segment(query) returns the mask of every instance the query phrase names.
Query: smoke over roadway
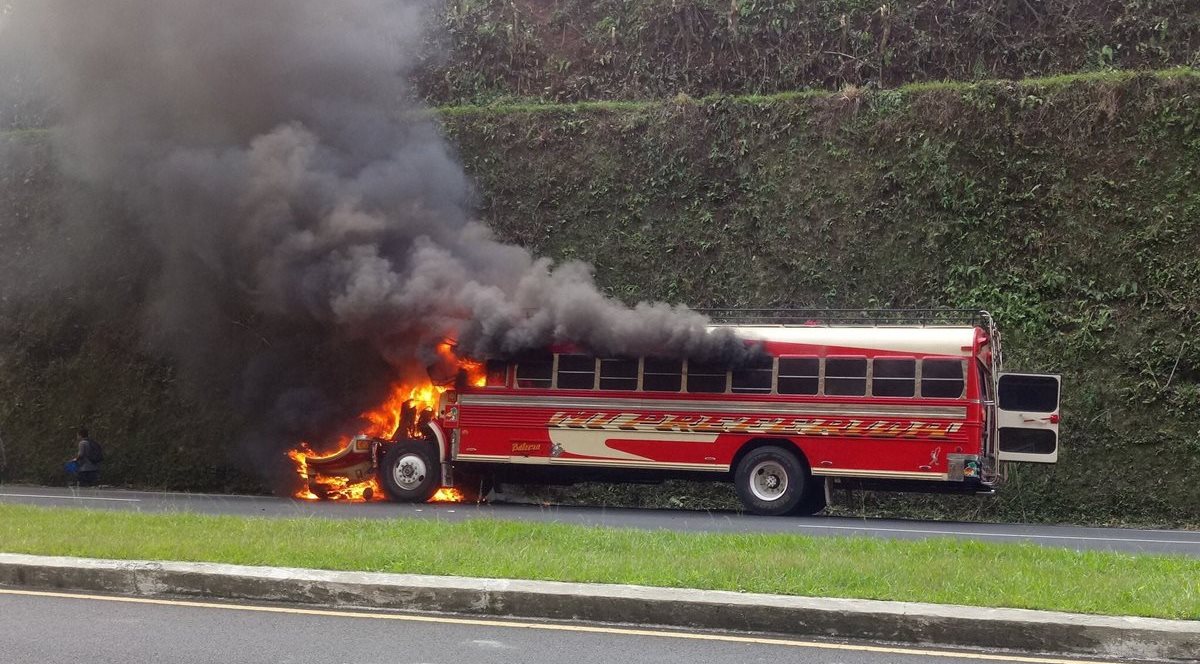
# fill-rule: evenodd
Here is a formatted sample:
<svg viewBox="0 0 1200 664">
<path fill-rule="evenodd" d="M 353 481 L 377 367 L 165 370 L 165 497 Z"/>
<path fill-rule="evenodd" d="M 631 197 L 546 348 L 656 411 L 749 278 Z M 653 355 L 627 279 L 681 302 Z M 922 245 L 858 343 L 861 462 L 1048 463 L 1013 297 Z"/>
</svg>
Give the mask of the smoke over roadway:
<svg viewBox="0 0 1200 664">
<path fill-rule="evenodd" d="M 377 399 L 382 383 L 421 370 L 442 338 L 456 338 L 462 352 L 476 357 L 519 352 L 555 341 L 575 341 L 600 353 L 664 352 L 735 360 L 749 351 L 729 334 L 708 334 L 703 316 L 681 307 L 646 302 L 631 308 L 602 296 L 583 262 L 555 264 L 500 241 L 472 218 L 473 186 L 406 81 L 424 38 L 431 3 L 400 0 L 12 0 L 0 24 L 0 97 L 2 108 L 43 107 L 53 131 L 56 164 L 72 190 L 65 221 L 77 246 L 138 246 L 147 286 L 137 324 L 149 347 L 202 374 L 250 319 L 261 350 L 239 360 L 230 390 L 273 422 L 256 437 L 321 435 L 354 418 L 345 405 Z M 339 357 L 362 384 L 347 379 L 329 388 L 330 369 L 312 366 L 313 347 L 347 348 Z M 70 280 L 105 279 L 82 259 L 71 261 Z M 34 259 L 54 260 L 64 245 L 49 242 Z M 37 297 L 38 283 L 20 295 Z"/>
</svg>

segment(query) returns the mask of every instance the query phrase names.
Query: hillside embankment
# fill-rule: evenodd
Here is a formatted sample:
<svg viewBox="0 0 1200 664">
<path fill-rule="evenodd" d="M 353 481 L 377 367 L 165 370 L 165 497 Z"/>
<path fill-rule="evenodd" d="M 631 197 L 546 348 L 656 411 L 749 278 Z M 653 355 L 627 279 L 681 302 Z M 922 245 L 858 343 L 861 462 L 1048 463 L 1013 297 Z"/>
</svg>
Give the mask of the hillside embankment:
<svg viewBox="0 0 1200 664">
<path fill-rule="evenodd" d="M 613 107 L 494 109 L 450 114 L 445 125 L 483 191 L 483 216 L 499 233 L 550 256 L 594 261 L 600 282 L 619 298 L 659 298 L 702 306 L 981 307 L 994 313 L 1002 326 L 1008 367 L 1064 374 L 1064 433 L 1058 466 L 1017 468 L 1004 495 L 994 500 L 941 502 L 996 518 L 1200 523 L 1200 487 L 1185 479 L 1200 470 L 1200 299 L 1200 257 L 1195 248 L 1200 232 L 1200 77 L 1190 70 L 1156 74 L 1067 77 L 1027 83 L 943 84 L 888 91 L 675 102 Z"/>
<path fill-rule="evenodd" d="M 1018 467 L 1001 496 L 980 500 L 882 496 L 855 504 L 853 509 L 1021 520 L 1200 525 L 1200 81 L 1195 69 L 1111 70 L 1017 81 L 920 82 L 943 77 L 1022 77 L 1089 67 L 1095 44 L 1121 44 L 1106 63 L 1139 67 L 1195 63 L 1197 13 L 1187 3 L 1090 3 L 1109 7 L 1088 31 L 1046 37 L 1042 59 L 1023 59 L 953 22 L 995 3 L 959 3 L 936 14 L 948 43 L 976 44 L 980 69 L 953 68 L 971 49 L 946 49 L 860 78 L 722 68 L 720 76 L 705 72 L 726 60 L 693 58 L 680 67 L 695 79 L 716 82 L 676 86 L 666 74 L 628 75 L 588 89 L 587 93 L 560 93 L 580 68 L 608 81 L 578 41 L 553 39 L 547 26 L 532 32 L 546 52 L 576 43 L 572 64 L 551 84 L 538 79 L 536 94 L 505 77 L 543 65 L 481 60 L 475 73 L 489 81 L 471 93 L 455 77 L 472 58 L 463 43 L 486 44 L 477 27 L 471 35 L 449 32 L 455 48 L 421 84 L 430 98 L 442 102 L 437 114 L 479 189 L 479 214 L 502 237 L 555 259 L 582 258 L 595 264 L 598 282 L 616 298 L 651 298 L 702 306 L 979 307 L 994 313 L 1003 329 L 1007 364 L 1011 368 L 1064 374 L 1062 453 L 1057 467 Z M 78 186 L 52 168 L 53 131 L 15 131 L 0 136 L 0 241 L 8 261 L 40 287 L 35 300 L 21 296 L 15 283 L 0 288 L 0 439 L 4 440 L 7 478 L 47 482 L 61 481 L 60 461 L 72 453 L 72 429 L 85 420 L 108 442 L 107 482 L 190 490 L 262 490 L 240 434 L 256 416 L 238 395 L 181 379 L 178 367 L 158 357 L 143 343 L 149 331 L 132 315 L 153 269 L 136 247 L 94 247 L 63 252 L 106 262 L 112 279 L 68 287 L 70 265 L 46 265 L 45 252 L 24 249 L 47 242 L 86 242 L 61 224 Z M 590 495 L 629 503 L 719 504 L 724 494 L 676 488 Z M 631 48 L 626 35 L 649 37 L 619 20 L 613 50 L 651 63 L 661 51 Z M 231 357 L 257 352 L 254 318 L 233 321 L 241 336 L 230 340 Z M 550 3 L 516 3 L 517 16 L 542 17 L 546 26 L 587 3 L 563 3 L 544 16 L 532 10 Z M 908 26 L 933 25 L 917 18 L 929 3 L 896 5 L 888 18 L 910 15 Z M 820 2 L 806 32 L 797 27 L 786 34 L 824 34 L 820 20 L 833 20 Z M 846 12 L 848 25 L 878 17 L 878 7 Z M 494 2 L 451 4 L 470 12 L 500 11 Z M 1160 52 L 1124 35 L 1160 34 Z M 476 97 L 522 101 L 482 106 L 462 105 Z M 558 105 L 527 98 L 611 99 Z M 739 2 L 738 31 L 754 3 Z M 1156 16 L 1168 23 L 1156 33 L 1146 23 Z M 916 28 L 895 31 L 923 44 Z M 716 3 L 677 3 L 716 11 Z"/>
<path fill-rule="evenodd" d="M 853 0 L 636 0 L 453 0 L 443 5 L 417 86 L 434 105 L 529 99 L 560 101 L 666 98 L 681 93 L 695 97 L 711 94 L 762 94 L 809 89 L 839 89 L 845 85 L 895 87 L 916 81 L 1018 79 L 1102 69 L 1155 69 L 1200 64 L 1200 10 L 1189 0 L 903 0 L 888 2 Z"/>
</svg>

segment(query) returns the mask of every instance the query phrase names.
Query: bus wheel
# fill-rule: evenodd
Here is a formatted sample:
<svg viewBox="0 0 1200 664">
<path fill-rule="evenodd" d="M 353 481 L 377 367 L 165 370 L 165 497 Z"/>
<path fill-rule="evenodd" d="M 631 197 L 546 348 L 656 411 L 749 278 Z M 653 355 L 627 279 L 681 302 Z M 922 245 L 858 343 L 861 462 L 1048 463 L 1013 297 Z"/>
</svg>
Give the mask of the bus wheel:
<svg viewBox="0 0 1200 664">
<path fill-rule="evenodd" d="M 426 502 L 436 491 L 440 483 L 440 465 L 429 442 L 407 441 L 392 445 L 385 453 L 379 472 L 380 484 L 391 499 L 398 502 Z"/>
<path fill-rule="evenodd" d="M 746 509 L 754 514 L 772 516 L 788 514 L 794 512 L 804 496 L 808 475 L 807 469 L 792 451 L 779 447 L 768 446 L 752 450 L 740 462 L 735 472 L 735 487 L 739 497 Z"/>
</svg>

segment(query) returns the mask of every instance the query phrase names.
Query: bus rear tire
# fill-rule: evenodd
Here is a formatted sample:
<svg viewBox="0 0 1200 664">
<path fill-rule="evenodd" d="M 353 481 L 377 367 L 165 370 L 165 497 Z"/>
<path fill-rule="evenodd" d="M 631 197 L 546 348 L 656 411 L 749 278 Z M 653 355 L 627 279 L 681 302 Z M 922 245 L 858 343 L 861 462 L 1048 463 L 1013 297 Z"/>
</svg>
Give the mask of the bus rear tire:
<svg viewBox="0 0 1200 664">
<path fill-rule="evenodd" d="M 764 446 L 751 451 L 742 458 L 735 471 L 734 479 L 736 492 L 747 511 L 758 515 L 775 516 L 793 513 L 800 505 L 810 483 L 808 469 L 795 453 L 785 448 L 774 446 Z"/>
<path fill-rule="evenodd" d="M 391 500 L 398 502 L 427 502 L 439 488 L 441 481 L 441 468 L 432 446 L 426 441 L 404 441 L 390 446 L 384 454 L 379 471 L 379 483 Z"/>
</svg>

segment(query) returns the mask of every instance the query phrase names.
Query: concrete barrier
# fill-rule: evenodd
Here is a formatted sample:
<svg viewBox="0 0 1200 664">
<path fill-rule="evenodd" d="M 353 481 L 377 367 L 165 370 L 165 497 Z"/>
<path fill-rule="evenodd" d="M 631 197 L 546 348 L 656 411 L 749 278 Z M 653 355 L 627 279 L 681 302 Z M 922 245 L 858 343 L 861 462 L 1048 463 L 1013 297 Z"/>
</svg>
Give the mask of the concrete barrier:
<svg viewBox="0 0 1200 664">
<path fill-rule="evenodd" d="M 1120 658 L 1196 661 L 1200 658 L 1200 622 L 1127 617 L 1108 617 L 1028 610 L 740 593 L 618 585 L 328 571 L 199 563 L 126 561 L 0 554 L 0 586 L 48 590 L 86 591 L 149 596 L 264 601 L 530 619 L 552 619 L 773 633 L 778 635 L 875 640 L 928 645 L 967 646 Z"/>
</svg>

